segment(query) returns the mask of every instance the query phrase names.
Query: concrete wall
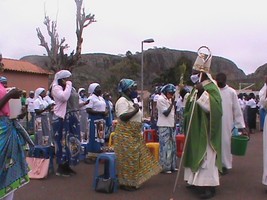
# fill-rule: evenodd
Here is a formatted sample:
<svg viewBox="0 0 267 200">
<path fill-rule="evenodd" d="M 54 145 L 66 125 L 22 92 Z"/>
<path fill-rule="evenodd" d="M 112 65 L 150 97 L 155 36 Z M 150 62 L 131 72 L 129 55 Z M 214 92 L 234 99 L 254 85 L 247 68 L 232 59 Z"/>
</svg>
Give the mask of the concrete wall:
<svg viewBox="0 0 267 200">
<path fill-rule="evenodd" d="M 8 82 L 8 87 L 16 87 L 23 90 L 27 90 L 27 96 L 29 92 L 31 90 L 33 90 L 33 91 L 39 87 L 44 87 L 47 91 L 49 87 L 48 82 L 48 75 L 46 74 L 39 74 L 29 73 L 14 71 L 4 71 L 4 72 L 0 74 L 1 76 L 5 76 L 7 78 Z"/>
</svg>

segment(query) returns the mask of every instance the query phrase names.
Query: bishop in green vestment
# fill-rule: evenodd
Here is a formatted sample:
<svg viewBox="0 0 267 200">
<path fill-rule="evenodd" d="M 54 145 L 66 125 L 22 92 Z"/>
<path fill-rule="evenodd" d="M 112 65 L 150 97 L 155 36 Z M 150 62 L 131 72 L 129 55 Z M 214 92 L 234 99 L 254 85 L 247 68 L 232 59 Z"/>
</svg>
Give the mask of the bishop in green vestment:
<svg viewBox="0 0 267 200">
<path fill-rule="evenodd" d="M 195 82 L 195 86 L 187 100 L 186 106 L 184 112 L 184 124 L 187 142 L 184 152 L 184 156 L 183 158 L 185 170 L 184 178 L 191 187 L 196 188 L 201 192 L 199 197 L 206 199 L 213 197 L 215 194 L 215 186 L 219 186 L 219 173 L 218 171 L 222 169 L 221 158 L 221 139 L 222 109 L 220 93 L 215 81 L 214 81 L 209 73 L 211 58 L 204 58 L 199 55 L 193 67 L 193 74 L 191 77 L 192 82 Z M 190 121 L 190 116 L 193 119 Z"/>
</svg>

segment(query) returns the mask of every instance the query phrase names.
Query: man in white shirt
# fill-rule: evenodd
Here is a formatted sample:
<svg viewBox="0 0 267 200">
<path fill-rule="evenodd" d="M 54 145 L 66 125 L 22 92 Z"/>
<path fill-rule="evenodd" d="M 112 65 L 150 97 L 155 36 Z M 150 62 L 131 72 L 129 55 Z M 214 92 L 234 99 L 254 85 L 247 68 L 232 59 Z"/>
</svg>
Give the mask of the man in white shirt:
<svg viewBox="0 0 267 200">
<path fill-rule="evenodd" d="M 151 128 L 157 130 L 158 130 L 157 123 L 158 117 L 157 102 L 159 95 L 160 97 L 162 86 L 156 86 L 155 91 L 156 92 L 152 95 L 151 99 L 152 97 L 151 101 L 152 100 L 151 121 Z"/>
<path fill-rule="evenodd" d="M 34 91 L 30 91 L 29 93 L 29 97 L 27 98 L 25 103 L 27 110 L 27 116 L 26 114 L 27 119 L 28 131 L 31 132 L 33 131 L 34 125 L 34 112 L 35 114 L 34 105 Z"/>
<path fill-rule="evenodd" d="M 239 103 L 237 94 L 235 90 L 226 84 L 226 75 L 223 73 L 219 73 L 216 75 L 216 79 L 218 87 L 219 87 L 222 100 L 222 108 L 223 112 L 222 121 L 222 162 L 223 170 L 222 175 L 227 174 L 228 170 L 232 168 L 232 162 L 233 158 L 231 152 L 231 143 L 232 129 L 235 127 L 239 129 L 239 131 L 243 132 L 245 127 L 245 125 L 242 111 Z"/>
</svg>

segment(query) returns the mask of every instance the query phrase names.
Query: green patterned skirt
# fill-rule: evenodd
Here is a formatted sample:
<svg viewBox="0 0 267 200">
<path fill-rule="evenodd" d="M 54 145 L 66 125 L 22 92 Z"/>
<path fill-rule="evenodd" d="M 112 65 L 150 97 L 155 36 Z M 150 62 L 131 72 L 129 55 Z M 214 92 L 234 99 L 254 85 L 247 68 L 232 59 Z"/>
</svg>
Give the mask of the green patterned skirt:
<svg viewBox="0 0 267 200">
<path fill-rule="evenodd" d="M 114 149 L 117 159 L 119 185 L 132 186 L 138 188 L 146 181 L 154 175 L 160 173 L 162 169 L 159 164 L 146 146 L 145 142 L 141 134 L 141 123 L 135 122 L 122 122 L 120 121 L 116 127 L 114 138 Z"/>
</svg>

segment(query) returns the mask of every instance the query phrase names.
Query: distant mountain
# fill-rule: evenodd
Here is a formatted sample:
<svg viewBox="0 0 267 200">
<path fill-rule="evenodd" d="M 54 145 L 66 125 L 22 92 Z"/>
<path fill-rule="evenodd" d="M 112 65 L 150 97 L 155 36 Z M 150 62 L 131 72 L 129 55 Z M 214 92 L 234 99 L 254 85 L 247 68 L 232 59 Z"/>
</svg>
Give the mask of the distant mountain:
<svg viewBox="0 0 267 200">
<path fill-rule="evenodd" d="M 105 90 L 115 91 L 119 80 L 122 78 L 131 78 L 135 80 L 140 84 L 141 60 L 141 53 L 138 52 L 134 54 L 128 51 L 125 55 L 114 55 L 98 53 L 90 54 L 83 54 L 82 57 L 81 62 L 77 68 L 73 72 L 73 77 L 75 88 L 86 87 L 92 82 L 99 82 Z M 180 74 L 179 73 L 179 66 L 183 63 L 187 65 L 185 79 L 188 80 L 192 69 L 192 66 L 197 56 L 196 52 L 176 50 L 164 48 L 155 48 L 144 51 L 144 89 L 151 90 L 153 84 L 165 79 L 164 78 L 173 76 L 172 82 L 179 83 Z M 222 72 L 226 74 L 228 84 L 237 89 L 238 89 L 240 83 L 256 83 L 254 87 L 255 91 L 262 86 L 264 74 L 267 74 L 267 64 L 260 67 L 252 74 L 248 75 L 248 76 L 231 61 L 225 58 L 213 56 L 211 66 L 211 73 L 214 77 L 217 73 Z M 20 59 L 25 60 L 48 70 L 50 64 L 49 59 L 45 56 L 26 56 Z"/>
</svg>

